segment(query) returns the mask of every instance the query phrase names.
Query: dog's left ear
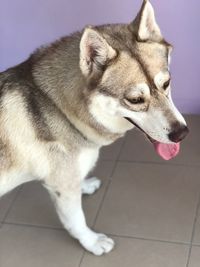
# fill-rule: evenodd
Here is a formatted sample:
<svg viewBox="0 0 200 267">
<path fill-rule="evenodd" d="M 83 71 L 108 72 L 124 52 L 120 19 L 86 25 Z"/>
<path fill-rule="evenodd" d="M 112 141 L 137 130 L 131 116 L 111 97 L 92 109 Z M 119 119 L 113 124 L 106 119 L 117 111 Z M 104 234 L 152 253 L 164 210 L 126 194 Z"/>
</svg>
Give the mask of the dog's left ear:
<svg viewBox="0 0 200 267">
<path fill-rule="evenodd" d="M 109 61 L 116 57 L 117 53 L 108 43 L 102 35 L 95 29 L 91 27 L 87 27 L 84 31 L 80 42 L 80 67 L 84 75 L 87 76 L 94 74 L 94 73 L 102 70 Z"/>
<path fill-rule="evenodd" d="M 160 29 L 156 21 L 153 7 L 149 1 L 150 0 L 143 0 L 143 4 L 140 11 L 137 16 L 135 20 L 133 21 L 131 25 L 133 30 L 137 37 L 138 41 L 155 41 L 155 42 L 159 41 L 163 39 Z"/>
</svg>

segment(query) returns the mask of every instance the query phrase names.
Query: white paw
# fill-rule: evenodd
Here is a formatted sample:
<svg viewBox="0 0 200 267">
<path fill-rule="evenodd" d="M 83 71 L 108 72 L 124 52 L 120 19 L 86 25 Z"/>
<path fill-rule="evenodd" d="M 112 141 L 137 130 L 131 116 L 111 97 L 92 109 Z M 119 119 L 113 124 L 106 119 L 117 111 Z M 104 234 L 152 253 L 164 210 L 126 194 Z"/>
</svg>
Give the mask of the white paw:
<svg viewBox="0 0 200 267">
<path fill-rule="evenodd" d="M 114 241 L 110 238 L 103 234 L 96 234 L 96 240 L 93 244 L 88 246 L 84 246 L 86 249 L 95 255 L 99 256 L 105 253 L 109 253 L 114 247 Z"/>
<path fill-rule="evenodd" d="M 101 185 L 101 181 L 97 178 L 95 177 L 91 177 L 93 178 L 86 179 L 83 181 L 82 186 L 82 193 L 85 194 L 91 195 L 92 194 L 97 190 L 99 189 Z"/>
</svg>

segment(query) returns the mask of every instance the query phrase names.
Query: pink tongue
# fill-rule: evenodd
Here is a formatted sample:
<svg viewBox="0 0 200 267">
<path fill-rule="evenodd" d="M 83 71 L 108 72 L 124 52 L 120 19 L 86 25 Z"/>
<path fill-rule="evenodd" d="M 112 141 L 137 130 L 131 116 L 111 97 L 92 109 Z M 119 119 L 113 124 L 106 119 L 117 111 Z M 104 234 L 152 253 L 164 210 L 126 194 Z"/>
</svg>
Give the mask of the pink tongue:
<svg viewBox="0 0 200 267">
<path fill-rule="evenodd" d="M 175 157 L 179 153 L 180 149 L 180 143 L 168 144 L 161 143 L 157 142 L 154 142 L 153 144 L 156 151 L 164 160 L 169 160 Z"/>
</svg>

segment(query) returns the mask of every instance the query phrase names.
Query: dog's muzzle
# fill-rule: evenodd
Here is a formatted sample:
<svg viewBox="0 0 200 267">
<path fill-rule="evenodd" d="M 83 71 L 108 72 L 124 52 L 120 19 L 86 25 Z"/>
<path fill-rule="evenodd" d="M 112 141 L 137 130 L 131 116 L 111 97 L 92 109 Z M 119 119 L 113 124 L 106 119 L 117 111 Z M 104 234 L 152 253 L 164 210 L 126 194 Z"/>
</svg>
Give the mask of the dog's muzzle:
<svg viewBox="0 0 200 267">
<path fill-rule="evenodd" d="M 175 126 L 171 128 L 175 128 L 174 129 L 168 136 L 169 140 L 175 143 L 177 143 L 181 141 L 188 135 L 189 131 L 188 127 L 185 125 L 175 124 Z"/>
<path fill-rule="evenodd" d="M 129 118 L 127 117 L 123 117 L 127 120 L 140 130 L 144 133 L 146 134 L 144 130 L 134 122 Z"/>
<path fill-rule="evenodd" d="M 126 121 L 127 120 L 139 129 L 144 133 L 145 133 L 148 138 L 151 142 L 153 144 L 154 148 L 159 156 L 165 160 L 169 160 L 177 156 L 180 150 L 180 141 L 185 138 L 189 131 L 189 130 L 186 125 L 185 125 L 178 123 L 174 123 L 172 126 L 173 131 L 169 134 L 168 135 L 169 140 L 173 142 L 174 143 L 167 144 L 169 143 L 162 143 L 153 139 L 139 126 L 129 118 L 125 117 Z"/>
</svg>

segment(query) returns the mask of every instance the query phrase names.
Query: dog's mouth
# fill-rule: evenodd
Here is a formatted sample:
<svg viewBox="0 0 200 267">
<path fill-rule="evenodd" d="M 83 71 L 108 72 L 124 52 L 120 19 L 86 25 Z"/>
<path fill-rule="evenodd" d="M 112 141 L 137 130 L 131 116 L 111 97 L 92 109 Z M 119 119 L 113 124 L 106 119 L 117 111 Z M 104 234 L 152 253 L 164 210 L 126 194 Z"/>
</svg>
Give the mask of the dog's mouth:
<svg viewBox="0 0 200 267">
<path fill-rule="evenodd" d="M 153 145 L 155 150 L 159 156 L 163 158 L 165 160 L 169 160 L 175 157 L 179 153 L 180 149 L 180 143 L 173 143 L 169 144 L 158 142 L 160 141 L 155 140 L 148 135 L 142 128 L 129 118 L 127 117 L 124 118 L 129 121 L 131 123 L 146 135 L 149 140 Z"/>
</svg>

